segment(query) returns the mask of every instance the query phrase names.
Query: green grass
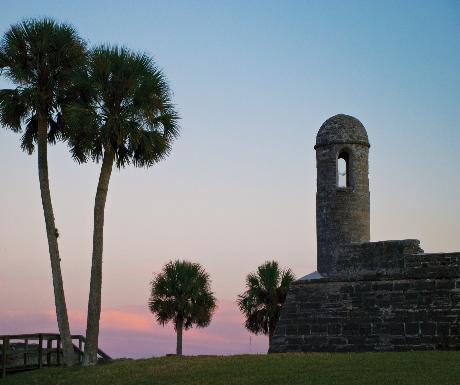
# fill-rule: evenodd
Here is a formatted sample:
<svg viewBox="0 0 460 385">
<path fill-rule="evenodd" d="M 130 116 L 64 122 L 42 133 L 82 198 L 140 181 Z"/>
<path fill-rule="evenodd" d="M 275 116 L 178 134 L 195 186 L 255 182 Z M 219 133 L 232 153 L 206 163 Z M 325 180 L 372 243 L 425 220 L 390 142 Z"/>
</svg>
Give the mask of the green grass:
<svg viewBox="0 0 460 385">
<path fill-rule="evenodd" d="M 0 381 L 0 385 L 97 385 L 110 385 L 179 384 L 280 384 L 284 385 L 297 384 L 321 384 L 334 385 L 360 384 L 367 385 L 382 384 L 395 385 L 402 384 L 426 385 L 455 385 L 460 384 L 460 352 L 409 352 L 405 353 L 366 353 L 334 354 L 322 353 L 227 356 L 166 357 L 141 360 L 127 360 L 86 368 L 51 368 L 11 375 Z"/>
</svg>

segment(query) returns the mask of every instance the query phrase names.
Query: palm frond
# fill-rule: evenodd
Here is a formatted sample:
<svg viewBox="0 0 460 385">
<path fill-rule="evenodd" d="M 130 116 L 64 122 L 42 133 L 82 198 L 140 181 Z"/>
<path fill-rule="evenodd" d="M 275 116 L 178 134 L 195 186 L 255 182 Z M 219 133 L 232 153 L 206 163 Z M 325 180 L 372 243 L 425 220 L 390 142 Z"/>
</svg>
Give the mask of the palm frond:
<svg viewBox="0 0 460 385">
<path fill-rule="evenodd" d="M 14 90 L 6 89 L 2 89 L 0 92 L 0 124 L 11 129 L 15 132 L 20 132 L 22 128 L 21 126 L 23 121 L 25 120 L 30 112 L 30 107 L 28 107 L 27 102 L 19 89 Z"/>
<path fill-rule="evenodd" d="M 25 131 L 21 139 L 21 148 L 29 154 L 32 154 L 34 150 L 35 144 L 37 140 L 38 126 L 38 120 L 37 115 L 33 115 L 27 123 Z"/>
</svg>

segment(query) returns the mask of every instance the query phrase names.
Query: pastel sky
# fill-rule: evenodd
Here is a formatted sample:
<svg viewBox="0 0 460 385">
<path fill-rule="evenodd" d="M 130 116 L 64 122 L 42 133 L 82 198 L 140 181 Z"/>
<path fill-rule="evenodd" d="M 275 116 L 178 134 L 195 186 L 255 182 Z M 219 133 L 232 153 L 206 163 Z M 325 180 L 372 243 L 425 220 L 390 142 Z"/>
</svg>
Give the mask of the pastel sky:
<svg viewBox="0 0 460 385">
<path fill-rule="evenodd" d="M 172 327 L 157 326 L 146 308 L 151 277 L 170 259 L 183 258 L 202 263 L 211 275 L 220 306 L 210 328 L 185 333 L 184 348 L 185 354 L 228 354 L 266 351 L 267 338 L 250 336 L 244 329 L 234 298 L 244 290 L 244 276 L 266 260 L 276 259 L 300 277 L 316 269 L 315 198 L 315 135 L 324 120 L 338 113 L 352 114 L 366 125 L 370 141 L 371 240 L 419 238 L 425 251 L 460 251 L 460 172 L 458 152 L 460 141 L 460 3 L 456 1 L 160 1 L 1 1 L 0 34 L 12 24 L 26 17 L 49 16 L 73 24 L 89 44 L 114 43 L 150 53 L 164 71 L 174 92 L 174 99 L 181 116 L 181 135 L 168 159 L 150 169 L 127 168 L 113 173 L 106 210 L 101 348 L 116 356 L 143 357 L 173 352 L 175 339 Z M 0 334 L 56 330 L 49 260 L 36 169 L 36 154 L 29 156 L 19 149 L 20 136 L 2 128 L 0 132 Z M 71 160 L 65 143 L 49 149 L 50 179 L 61 250 L 64 280 L 73 333 L 83 333 L 89 281 L 93 204 L 99 166 L 94 164 L 78 165 Z M 0 79 L 1 89 L 10 85 Z"/>
</svg>

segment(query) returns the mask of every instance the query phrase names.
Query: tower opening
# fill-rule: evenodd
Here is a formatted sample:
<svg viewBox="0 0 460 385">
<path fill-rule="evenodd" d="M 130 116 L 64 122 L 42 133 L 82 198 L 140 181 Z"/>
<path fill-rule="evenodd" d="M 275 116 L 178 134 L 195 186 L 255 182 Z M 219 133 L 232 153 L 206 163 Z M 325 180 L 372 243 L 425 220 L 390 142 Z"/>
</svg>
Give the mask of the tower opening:
<svg viewBox="0 0 460 385">
<path fill-rule="evenodd" d="M 349 155 L 347 152 L 343 151 L 338 155 L 337 162 L 337 187 L 349 187 Z"/>
</svg>

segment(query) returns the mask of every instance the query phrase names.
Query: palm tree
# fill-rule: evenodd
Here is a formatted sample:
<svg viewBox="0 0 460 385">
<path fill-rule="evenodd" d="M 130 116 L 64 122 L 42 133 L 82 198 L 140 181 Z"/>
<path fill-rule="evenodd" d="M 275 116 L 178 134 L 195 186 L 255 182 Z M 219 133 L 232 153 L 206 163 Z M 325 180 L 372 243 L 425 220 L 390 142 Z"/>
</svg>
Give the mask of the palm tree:
<svg viewBox="0 0 460 385">
<path fill-rule="evenodd" d="M 246 291 L 238 296 L 237 303 L 240 310 L 246 318 L 245 327 L 251 332 L 257 334 L 262 333 L 269 336 L 269 343 L 270 345 L 279 317 L 281 308 L 286 298 L 289 286 L 295 279 L 294 275 L 290 269 L 281 270 L 276 261 L 268 261 L 258 267 L 257 272 L 248 274 L 246 280 Z"/>
<path fill-rule="evenodd" d="M 83 96 L 79 103 L 71 105 L 66 109 L 65 118 L 71 129 L 69 142 L 74 158 L 80 162 L 86 161 L 89 157 L 96 161 L 102 161 L 95 199 L 94 208 L 93 246 L 84 361 L 85 366 L 97 363 L 98 339 L 101 304 L 104 211 L 113 164 L 121 168 L 131 163 L 135 166 L 148 167 L 163 159 L 169 154 L 173 140 L 178 136 L 178 116 L 171 102 L 171 92 L 162 72 L 157 68 L 151 58 L 144 54 L 134 53 L 125 48 L 101 46 L 90 53 L 86 73 L 79 83 Z"/>
<path fill-rule="evenodd" d="M 63 345 L 64 362 L 68 365 L 75 363 L 63 285 L 58 244 L 58 232 L 56 228 L 49 185 L 47 153 L 47 143 L 54 143 L 58 140 L 65 139 L 66 131 L 62 123 L 62 104 L 69 102 L 73 87 L 73 74 L 75 69 L 82 65 L 85 59 L 85 45 L 71 26 L 58 23 L 50 19 L 30 19 L 14 25 L 5 33 L 0 43 L 0 71 L 16 85 L 15 89 L 0 89 L 0 123 L 16 132 L 23 132 L 21 148 L 31 154 L 37 145 L 39 182 L 49 250 L 57 319 Z"/>
<path fill-rule="evenodd" d="M 182 355 L 182 335 L 183 329 L 187 330 L 195 324 L 198 327 L 205 327 L 209 325 L 213 313 L 216 308 L 216 299 L 210 289 L 210 278 L 202 266 L 197 263 L 176 260 L 168 263 L 164 266 L 162 272 L 156 275 L 154 279 L 151 283 L 151 295 L 149 301 L 149 309 L 155 315 L 158 322 L 164 326 L 167 322 L 173 321 L 177 336 L 176 355 Z"/>
</svg>

